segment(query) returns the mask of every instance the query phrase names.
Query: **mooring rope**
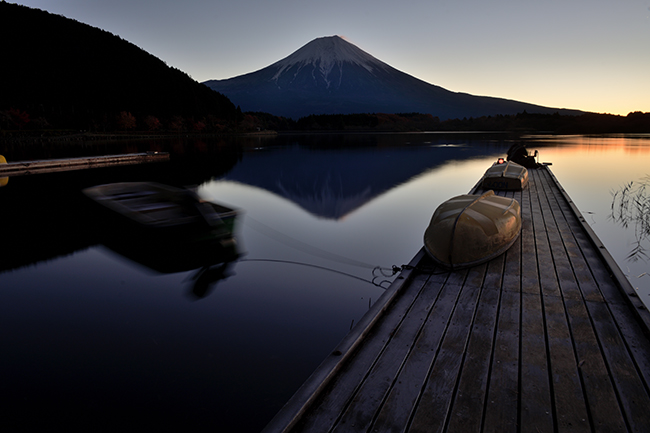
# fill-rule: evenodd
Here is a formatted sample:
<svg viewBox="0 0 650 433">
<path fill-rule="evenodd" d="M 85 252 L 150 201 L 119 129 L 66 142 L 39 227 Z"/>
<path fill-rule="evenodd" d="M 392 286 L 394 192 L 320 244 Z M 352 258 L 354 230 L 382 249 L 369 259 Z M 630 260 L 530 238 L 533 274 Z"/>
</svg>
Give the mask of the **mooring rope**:
<svg viewBox="0 0 650 433">
<path fill-rule="evenodd" d="M 381 275 L 375 275 L 375 270 L 373 270 L 373 279 L 369 280 L 352 274 L 341 271 L 335 269 L 322 266 L 308 263 L 289 260 L 275 259 L 257 259 L 253 258 L 251 259 L 241 259 L 240 262 L 261 262 L 280 263 L 296 265 L 314 268 L 335 273 L 361 281 L 384 289 L 388 289 L 382 284 L 391 284 L 392 282 L 388 280 L 384 280 L 378 283 L 376 281 L 377 279 L 388 276 L 381 272 Z"/>
<path fill-rule="evenodd" d="M 392 272 L 393 268 L 384 267 L 371 264 L 339 255 L 340 254 L 333 253 L 303 242 L 285 234 L 262 223 L 248 216 L 245 220 L 251 228 L 282 243 L 291 247 L 309 254 L 344 264 L 365 268 Z"/>
<path fill-rule="evenodd" d="M 398 266 L 394 265 L 389 267 L 374 265 L 333 253 L 303 242 L 285 234 L 249 216 L 245 220 L 252 229 L 275 240 L 288 246 L 304 252 L 311 255 L 316 256 L 340 263 L 363 268 L 372 269 L 373 280 L 365 279 L 352 274 L 347 273 L 334 269 L 312 264 L 301 262 L 277 259 L 245 259 L 241 261 L 252 261 L 285 263 L 311 267 L 329 271 L 351 277 L 374 285 L 386 289 L 384 285 L 393 283 L 388 279 L 405 270 L 414 270 L 432 275 L 439 275 L 448 273 L 450 270 L 440 270 L 435 267 L 426 267 L 406 265 Z M 382 277 L 387 278 L 379 283 L 375 282 Z"/>
</svg>

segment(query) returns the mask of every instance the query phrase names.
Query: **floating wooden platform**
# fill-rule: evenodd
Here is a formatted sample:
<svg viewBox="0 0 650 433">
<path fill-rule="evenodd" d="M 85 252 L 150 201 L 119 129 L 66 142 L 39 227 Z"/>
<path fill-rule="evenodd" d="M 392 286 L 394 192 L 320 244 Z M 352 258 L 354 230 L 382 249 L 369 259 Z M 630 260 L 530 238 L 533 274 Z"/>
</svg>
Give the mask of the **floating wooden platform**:
<svg viewBox="0 0 650 433">
<path fill-rule="evenodd" d="M 169 152 L 147 152 L 141 153 L 127 154 L 60 159 L 14 162 L 9 162 L 5 164 L 0 164 L 0 177 L 45 173 L 76 170 L 119 165 L 127 165 L 166 161 L 169 160 Z"/>
<path fill-rule="evenodd" d="M 450 272 L 435 267 L 421 250 L 390 288 L 263 431 L 268 432 L 548 432 L 650 432 L 650 315 L 620 270 L 547 167 L 530 171 L 529 186 L 522 191 L 499 193 L 520 200 L 523 226 L 519 240 L 503 255 L 487 263 L 466 270 Z"/>
</svg>

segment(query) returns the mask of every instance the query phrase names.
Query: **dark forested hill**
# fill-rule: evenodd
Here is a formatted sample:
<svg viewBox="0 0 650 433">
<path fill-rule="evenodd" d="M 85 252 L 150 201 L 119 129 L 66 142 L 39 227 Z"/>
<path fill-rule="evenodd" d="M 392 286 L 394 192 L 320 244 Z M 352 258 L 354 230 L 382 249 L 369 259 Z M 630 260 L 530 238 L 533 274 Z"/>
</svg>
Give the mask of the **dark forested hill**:
<svg viewBox="0 0 650 433">
<path fill-rule="evenodd" d="M 30 122 L 56 127 L 72 127 L 84 129 L 134 129 L 136 124 L 143 130 L 145 119 L 150 130 L 164 126 L 168 129 L 187 128 L 191 124 L 199 124 L 205 127 L 220 127 L 239 116 L 236 108 L 227 97 L 197 82 L 181 71 L 167 66 L 163 61 L 115 35 L 61 16 L 19 5 L 2 2 L 0 6 L 0 39 L 2 43 L 2 66 L 0 70 L 0 127 L 28 128 Z"/>
</svg>

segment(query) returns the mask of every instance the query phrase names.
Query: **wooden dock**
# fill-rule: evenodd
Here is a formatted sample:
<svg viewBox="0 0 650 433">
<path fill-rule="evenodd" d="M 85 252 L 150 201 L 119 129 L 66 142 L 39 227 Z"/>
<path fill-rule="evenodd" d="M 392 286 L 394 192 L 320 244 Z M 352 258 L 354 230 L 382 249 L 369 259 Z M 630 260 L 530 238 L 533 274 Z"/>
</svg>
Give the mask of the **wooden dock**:
<svg viewBox="0 0 650 433">
<path fill-rule="evenodd" d="M 516 198 L 522 206 L 522 232 L 517 242 L 507 253 L 487 263 L 465 270 L 450 272 L 435 267 L 421 250 L 390 288 L 266 427 L 264 432 L 621 432 L 649 432 L 650 424 L 650 315 L 623 274 L 547 167 L 536 170 L 530 170 L 530 183 L 523 191 L 500 194 Z"/>
<path fill-rule="evenodd" d="M 168 152 L 147 152 L 143 153 L 124 154 L 101 156 L 83 157 L 59 159 L 11 162 L 0 164 L 0 177 L 8 177 L 13 176 L 67 171 L 121 165 L 128 165 L 155 162 L 168 161 L 170 157 Z"/>
</svg>

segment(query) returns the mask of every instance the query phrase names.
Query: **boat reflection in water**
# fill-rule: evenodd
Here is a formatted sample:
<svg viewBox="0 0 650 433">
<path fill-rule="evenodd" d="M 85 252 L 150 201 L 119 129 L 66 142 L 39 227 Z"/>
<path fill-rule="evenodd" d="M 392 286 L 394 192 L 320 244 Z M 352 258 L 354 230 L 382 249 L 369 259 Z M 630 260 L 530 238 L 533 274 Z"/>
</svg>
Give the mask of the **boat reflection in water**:
<svg viewBox="0 0 650 433">
<path fill-rule="evenodd" d="M 189 291 L 191 296 L 198 299 L 207 296 L 218 282 L 224 280 L 233 275 L 232 269 L 237 260 L 241 257 L 234 237 L 201 241 L 180 237 L 155 239 L 131 234 L 130 235 L 108 236 L 101 241 L 105 246 L 122 256 L 157 273 L 166 274 L 195 271 L 191 278 L 191 283 Z"/>
<path fill-rule="evenodd" d="M 203 200 L 193 191 L 150 182 L 126 182 L 101 185 L 84 189 L 84 194 L 98 204 L 98 217 L 104 219 L 104 226 L 109 228 L 102 242 L 107 247 L 125 257 L 159 273 L 176 273 L 199 269 L 192 278 L 193 282 L 191 292 L 197 299 L 206 296 L 215 284 L 231 275 L 230 268 L 239 257 L 236 241 L 233 234 L 238 211 L 224 205 Z"/>
</svg>

